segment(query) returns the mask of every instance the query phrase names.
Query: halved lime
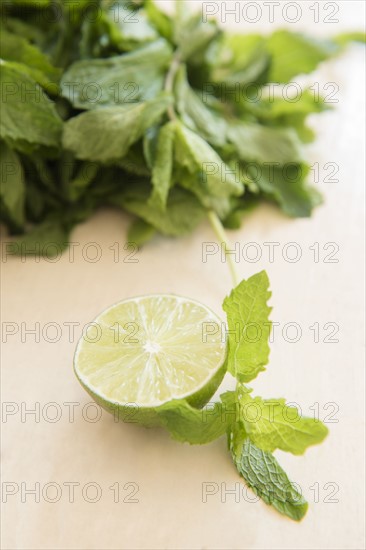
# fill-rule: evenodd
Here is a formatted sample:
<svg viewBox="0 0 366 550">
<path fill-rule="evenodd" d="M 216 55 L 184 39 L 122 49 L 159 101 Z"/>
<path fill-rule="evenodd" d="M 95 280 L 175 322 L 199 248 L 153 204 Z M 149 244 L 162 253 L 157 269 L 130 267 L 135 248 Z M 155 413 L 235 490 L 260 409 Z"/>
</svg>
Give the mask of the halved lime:
<svg viewBox="0 0 366 550">
<path fill-rule="evenodd" d="M 173 295 L 149 295 L 125 300 L 105 310 L 94 321 L 92 334 L 82 336 L 76 349 L 74 366 L 77 377 L 88 392 L 103 406 L 109 410 L 113 410 L 117 407 L 135 407 L 139 409 L 155 409 L 173 400 L 184 399 L 193 406 L 203 406 L 215 392 L 225 374 L 227 347 L 221 320 L 210 309 L 196 301 Z"/>
</svg>

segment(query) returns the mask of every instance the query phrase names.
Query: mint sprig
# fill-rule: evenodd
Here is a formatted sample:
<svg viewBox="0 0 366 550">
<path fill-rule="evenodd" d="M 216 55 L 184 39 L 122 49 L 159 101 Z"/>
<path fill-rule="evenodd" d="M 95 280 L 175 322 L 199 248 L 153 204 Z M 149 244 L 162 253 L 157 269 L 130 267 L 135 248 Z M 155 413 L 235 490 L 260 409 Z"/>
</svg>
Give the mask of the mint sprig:
<svg viewBox="0 0 366 550">
<path fill-rule="evenodd" d="M 224 394 L 222 398 L 230 411 L 234 405 L 236 412 L 236 417 L 228 427 L 229 446 L 237 469 L 249 485 L 267 504 L 271 504 L 280 512 L 296 520 L 300 520 L 307 511 L 307 504 L 297 488 L 293 486 L 271 452 L 278 449 L 297 455 L 303 454 L 308 447 L 323 441 L 329 431 L 322 422 L 313 418 L 301 417 L 296 408 L 287 406 L 284 399 L 265 399 L 251 396 L 251 390 L 242 383 L 252 380 L 262 371 L 268 362 L 269 354 L 268 342 L 271 324 L 269 318 L 271 309 L 267 302 L 270 297 L 268 277 L 265 272 L 260 272 L 247 280 L 243 280 L 224 301 L 223 307 L 226 312 L 229 331 L 229 346 L 228 369 L 238 380 L 235 391 Z"/>
<path fill-rule="evenodd" d="M 235 390 L 222 393 L 219 401 L 210 403 L 202 409 L 194 408 L 183 400 L 170 402 L 159 409 L 159 424 L 165 427 L 176 440 L 193 444 L 205 444 L 227 433 L 229 448 L 236 468 L 247 484 L 262 500 L 290 518 L 298 521 L 305 515 L 308 505 L 301 493 L 299 486 L 292 483 L 272 453 L 278 449 L 296 455 L 302 455 L 308 447 L 321 443 L 328 434 L 326 426 L 316 418 L 302 417 L 296 407 L 287 405 L 284 398 L 265 399 L 252 396 L 252 390 L 242 383 L 254 379 L 268 363 L 269 353 L 268 342 L 271 324 L 269 317 L 271 309 L 267 304 L 270 296 L 268 275 L 263 271 L 241 282 L 224 301 L 223 307 L 227 315 L 229 342 L 227 369 L 237 380 Z M 258 339 L 258 331 L 261 327 L 266 328 L 261 333 Z M 250 335 L 250 331 L 254 326 L 255 332 Z"/>
</svg>

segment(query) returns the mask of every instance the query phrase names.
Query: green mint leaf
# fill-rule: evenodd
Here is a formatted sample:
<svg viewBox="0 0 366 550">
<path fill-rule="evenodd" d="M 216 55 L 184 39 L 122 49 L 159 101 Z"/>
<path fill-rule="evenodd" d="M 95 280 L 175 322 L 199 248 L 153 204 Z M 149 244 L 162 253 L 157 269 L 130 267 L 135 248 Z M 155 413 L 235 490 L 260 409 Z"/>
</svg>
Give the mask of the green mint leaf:
<svg viewBox="0 0 366 550">
<path fill-rule="evenodd" d="M 242 219 L 250 212 L 259 204 L 259 199 L 258 195 L 251 193 L 246 192 L 243 197 L 235 198 L 232 203 L 232 207 L 231 211 L 227 217 L 223 220 L 223 224 L 225 228 L 230 229 L 239 229 L 242 224 Z"/>
<path fill-rule="evenodd" d="M 153 238 L 156 232 L 155 228 L 153 226 L 141 219 L 136 219 L 131 225 L 128 232 L 128 242 L 134 243 L 139 247 L 143 245 L 149 241 Z"/>
<path fill-rule="evenodd" d="M 289 128 L 274 128 L 252 123 L 237 122 L 229 125 L 227 133 L 228 139 L 233 145 L 239 159 L 245 162 L 250 162 L 254 161 L 259 163 L 274 164 L 282 164 L 300 162 L 302 158 L 301 144 L 295 131 Z"/>
<path fill-rule="evenodd" d="M 74 153 L 77 158 L 105 163 L 117 161 L 125 156 L 132 144 L 142 137 L 146 130 L 161 119 L 171 101 L 171 96 L 163 95 L 150 101 L 122 106 L 106 107 L 85 112 L 69 120 L 64 126 L 63 143 L 64 147 Z"/>
<path fill-rule="evenodd" d="M 174 91 L 175 91 L 177 111 L 185 125 L 205 139 L 214 146 L 221 147 L 226 143 L 226 134 L 227 126 L 226 122 L 221 116 L 205 105 L 201 99 L 202 95 L 192 89 L 188 83 L 186 71 L 186 67 L 182 65 L 176 77 Z"/>
<path fill-rule="evenodd" d="M 240 455 L 233 453 L 233 460 L 239 472 L 251 489 L 265 502 L 275 508 L 281 513 L 296 521 L 301 520 L 307 512 L 308 504 L 295 485 L 290 480 L 273 455 L 260 449 L 246 437 Z"/>
<path fill-rule="evenodd" d="M 131 174 L 135 174 L 140 176 L 151 177 L 151 172 L 150 168 L 145 160 L 144 156 L 144 152 L 141 147 L 141 143 L 139 140 L 136 144 L 132 145 L 127 154 L 120 160 L 115 163 L 122 168 L 127 172 Z"/>
<path fill-rule="evenodd" d="M 1 184 L 0 189 L 0 200 L 5 210 L 6 216 L 15 227 L 19 229 L 24 225 L 24 212 L 25 190 L 24 175 L 22 166 L 18 155 L 4 143 L 0 143 L 0 172 L 1 176 L 0 180 Z"/>
<path fill-rule="evenodd" d="M 152 167 L 152 172 L 151 179 L 153 187 L 153 192 L 150 199 L 150 204 L 155 205 L 157 209 L 165 209 L 169 190 L 172 184 L 172 180 L 174 153 L 174 146 L 176 125 L 175 121 L 171 121 L 162 127 L 159 131 L 157 138 L 156 152 Z"/>
<path fill-rule="evenodd" d="M 201 14 L 187 15 L 185 11 L 176 18 L 174 32 L 174 40 L 178 48 L 180 55 L 182 61 L 190 60 L 190 62 L 194 64 L 197 60 L 194 58 L 198 55 L 198 59 L 202 59 L 202 54 L 211 42 L 219 35 L 220 31 L 215 20 L 211 20 L 203 23 Z"/>
<path fill-rule="evenodd" d="M 334 42 L 327 40 L 317 40 L 299 33 L 293 33 L 286 30 L 278 30 L 268 38 L 266 47 L 272 58 L 272 61 L 269 74 L 269 81 L 273 82 L 286 83 L 290 81 L 294 76 L 305 73 L 309 73 L 316 69 L 319 63 L 338 53 L 339 48 Z"/>
<path fill-rule="evenodd" d="M 320 113 L 330 108 L 321 96 L 316 97 L 313 91 L 304 89 L 297 101 L 289 101 L 282 96 L 278 96 L 254 102 L 246 102 L 243 105 L 243 115 L 245 110 L 250 111 L 260 122 L 281 128 L 291 128 L 295 131 L 302 142 L 307 143 L 314 140 L 315 132 L 307 126 L 306 121 L 309 114 L 316 113 Z"/>
<path fill-rule="evenodd" d="M 293 163 L 288 165 L 284 168 L 280 168 L 267 165 L 261 165 L 255 168 L 249 167 L 249 172 L 253 172 L 253 177 L 259 188 L 270 197 L 273 197 L 280 205 L 283 211 L 288 215 L 294 217 L 308 217 L 311 215 L 313 208 L 322 202 L 321 195 L 313 188 L 307 185 L 305 180 L 309 169 L 305 165 Z"/>
<path fill-rule="evenodd" d="M 49 147 L 59 147 L 62 128 L 62 122 L 57 113 L 54 105 L 36 81 L 8 65 L 7 61 L 0 61 L 0 78 L 2 113 L 0 125 L 0 137 L 7 141 L 11 141 L 16 149 L 18 140 L 33 145 L 43 145 Z"/>
<path fill-rule="evenodd" d="M 176 138 L 175 156 L 178 167 L 176 178 L 182 186 L 194 193 L 205 207 L 216 211 L 219 215 L 224 217 L 230 209 L 230 204 L 229 200 L 231 196 L 241 195 L 243 191 L 242 183 L 233 175 L 229 168 L 211 146 L 197 134 L 187 128 L 183 124 L 177 123 Z"/>
<path fill-rule="evenodd" d="M 144 9 L 133 9 L 132 3 L 126 3 L 122 13 L 120 3 L 113 2 L 107 11 L 107 16 L 105 20 L 111 40 L 112 43 L 119 49 L 123 51 L 129 50 L 133 50 L 147 43 L 158 39 L 159 36 L 154 27 L 150 22 Z"/>
<path fill-rule="evenodd" d="M 280 128 L 288 127 L 295 130 L 300 140 L 306 143 L 313 140 L 315 136 L 314 131 L 306 125 L 306 120 L 308 115 L 314 113 L 319 113 L 329 108 L 321 96 L 316 98 L 313 91 L 309 90 L 304 90 L 296 102 L 290 102 L 283 97 L 279 96 L 269 99 L 256 102 L 246 103 L 245 108 L 250 110 L 253 115 L 270 124 Z"/>
<path fill-rule="evenodd" d="M 16 255 L 31 255 L 42 256 L 50 258 L 57 257 L 67 248 L 69 239 L 69 233 L 60 220 L 53 217 L 51 217 L 40 224 L 34 227 L 27 233 L 23 236 L 18 238 L 11 242 L 8 253 Z"/>
<path fill-rule="evenodd" d="M 163 88 L 165 74 L 172 56 L 172 49 L 165 40 L 161 39 L 129 53 L 104 59 L 88 59 L 75 62 L 64 74 L 61 80 L 62 95 L 70 101 L 74 107 L 82 109 L 94 109 L 101 105 L 110 105 L 130 104 L 155 97 Z"/>
<path fill-rule="evenodd" d="M 269 65 L 270 59 L 268 54 L 265 49 L 265 40 L 262 36 L 254 34 L 243 35 L 231 34 L 225 34 L 221 42 L 217 62 L 212 68 L 211 76 L 214 82 L 224 83 L 231 89 L 237 87 L 238 83 L 242 86 L 255 84 L 255 82 L 264 83 L 264 79 Z M 230 101 L 230 96 L 228 93 L 228 98 Z"/>
<path fill-rule="evenodd" d="M 37 47 L 33 45 L 26 39 L 21 36 L 11 33 L 1 28 L 0 43 L 1 58 L 9 62 L 9 66 L 27 75 L 37 82 L 46 89 L 57 91 L 57 87 L 53 87 L 49 85 L 58 81 L 60 74 L 60 70 L 53 67 L 47 56 L 42 53 Z"/>
<path fill-rule="evenodd" d="M 271 308 L 266 304 L 272 294 L 269 290 L 269 281 L 266 272 L 262 271 L 241 282 L 223 302 L 223 308 L 226 313 L 229 333 L 229 346 L 228 371 L 241 382 L 248 382 L 256 377 L 262 371 L 268 362 L 269 350 L 268 340 L 271 326 L 269 316 Z"/>
<path fill-rule="evenodd" d="M 307 89 L 302 91 L 301 96 L 295 101 L 289 101 L 285 97 L 279 96 L 263 99 L 255 103 L 253 101 L 251 104 L 253 114 L 265 120 L 277 122 L 279 126 L 284 124 L 287 126 L 286 121 L 283 117 L 294 115 L 301 115 L 306 116 L 313 113 L 319 113 L 329 108 L 329 107 L 321 96 L 317 98 L 313 91 Z"/>
<path fill-rule="evenodd" d="M 302 455 L 309 446 L 321 443 L 329 432 L 322 422 L 309 417 L 301 417 L 296 407 L 287 406 L 284 399 L 263 399 L 259 397 L 252 397 L 246 388 L 239 385 L 237 390 L 241 416 L 247 435 L 255 445 L 264 451 L 271 452 L 278 449 L 297 455 Z"/>
<path fill-rule="evenodd" d="M 166 14 L 159 9 L 153 0 L 145 0 L 144 7 L 149 19 L 151 24 L 154 26 L 161 36 L 170 41 L 172 41 L 173 33 L 173 27 L 171 18 Z"/>
<path fill-rule="evenodd" d="M 292 127 L 296 132 L 300 140 L 304 143 L 309 143 L 315 140 L 316 134 L 314 130 L 306 124 L 306 115 L 293 113 L 285 116 L 281 118 L 283 126 Z M 282 123 L 278 121 L 278 126 Z"/>
<path fill-rule="evenodd" d="M 26 182 L 25 194 L 25 198 L 27 217 L 27 221 L 34 223 L 39 223 L 43 218 L 44 213 L 46 209 L 47 197 L 43 190 L 32 177 L 28 175 Z"/>
<path fill-rule="evenodd" d="M 30 42 L 38 47 L 43 43 L 44 38 L 44 34 L 42 30 L 30 21 L 28 23 L 24 20 L 11 16 L 10 13 L 7 13 L 5 8 L 5 13 L 6 19 L 4 16 L 2 29 L 6 30 L 18 36 L 21 36 Z"/>
<path fill-rule="evenodd" d="M 75 175 L 72 179 L 67 182 L 67 190 L 68 196 L 71 201 L 76 201 L 82 196 L 85 191 L 91 184 L 94 180 L 99 170 L 99 166 L 94 162 L 86 161 L 81 163 Z"/>
<path fill-rule="evenodd" d="M 205 215 L 205 211 L 195 197 L 187 191 L 178 187 L 173 187 L 169 193 L 166 210 L 162 211 L 158 210 L 150 204 L 149 199 L 151 192 L 151 186 L 145 182 L 142 182 L 138 185 L 136 184 L 132 187 L 110 198 L 109 203 L 119 206 L 141 218 L 151 225 L 158 231 L 163 234 L 176 237 L 187 234 L 195 228 Z"/>
<path fill-rule="evenodd" d="M 164 405 L 159 408 L 158 415 L 162 424 L 170 433 L 173 438 L 182 442 L 187 442 L 191 444 L 206 444 L 226 434 L 228 427 L 228 416 L 223 414 L 221 403 L 211 403 L 202 409 L 198 409 L 193 407 L 183 400 L 175 400 Z"/>
</svg>

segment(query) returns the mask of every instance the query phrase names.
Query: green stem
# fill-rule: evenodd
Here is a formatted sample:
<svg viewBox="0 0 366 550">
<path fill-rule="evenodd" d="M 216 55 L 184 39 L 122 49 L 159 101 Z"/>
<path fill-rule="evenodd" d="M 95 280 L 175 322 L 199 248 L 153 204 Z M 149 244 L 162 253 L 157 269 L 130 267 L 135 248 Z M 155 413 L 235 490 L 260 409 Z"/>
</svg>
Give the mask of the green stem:
<svg viewBox="0 0 366 550">
<path fill-rule="evenodd" d="M 232 254 L 228 251 L 232 248 L 226 234 L 225 230 L 218 216 L 213 210 L 208 210 L 208 218 L 215 233 L 218 239 L 221 243 L 224 248 L 225 254 L 229 267 L 234 287 L 236 287 L 239 283 L 239 279 L 233 259 Z"/>
</svg>

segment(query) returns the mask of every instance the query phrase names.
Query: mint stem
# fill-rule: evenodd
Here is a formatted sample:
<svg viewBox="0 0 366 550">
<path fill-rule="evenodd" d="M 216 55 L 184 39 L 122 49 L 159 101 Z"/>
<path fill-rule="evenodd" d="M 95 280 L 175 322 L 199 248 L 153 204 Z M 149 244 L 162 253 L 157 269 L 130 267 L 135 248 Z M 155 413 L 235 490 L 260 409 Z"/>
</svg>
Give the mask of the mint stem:
<svg viewBox="0 0 366 550">
<path fill-rule="evenodd" d="M 224 248 L 225 255 L 228 264 L 234 287 L 236 287 L 239 283 L 239 279 L 233 259 L 230 251 L 231 246 L 224 228 L 219 217 L 213 210 L 208 210 L 208 218 L 215 233 L 218 239 L 221 243 Z"/>
</svg>

